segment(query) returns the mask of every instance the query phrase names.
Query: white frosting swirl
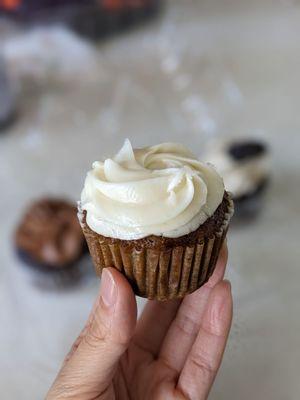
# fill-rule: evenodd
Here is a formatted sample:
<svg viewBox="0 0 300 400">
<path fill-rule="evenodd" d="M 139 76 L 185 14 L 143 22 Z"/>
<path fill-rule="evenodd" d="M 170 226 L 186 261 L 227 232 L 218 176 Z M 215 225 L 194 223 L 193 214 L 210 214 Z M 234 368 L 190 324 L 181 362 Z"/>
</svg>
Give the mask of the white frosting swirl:
<svg viewBox="0 0 300 400">
<path fill-rule="evenodd" d="M 182 145 L 174 143 L 166 143 L 141 149 L 133 149 L 128 138 L 117 155 L 102 162 L 97 161 L 93 164 L 93 168 L 87 175 L 81 197 L 81 208 L 86 211 L 86 222 L 92 230 L 104 236 L 128 240 L 138 239 L 151 235 L 160 235 L 168 237 L 178 237 L 196 230 L 209 217 L 213 214 L 221 202 L 224 194 L 224 187 L 222 179 L 211 165 L 199 162 L 189 150 Z"/>
</svg>

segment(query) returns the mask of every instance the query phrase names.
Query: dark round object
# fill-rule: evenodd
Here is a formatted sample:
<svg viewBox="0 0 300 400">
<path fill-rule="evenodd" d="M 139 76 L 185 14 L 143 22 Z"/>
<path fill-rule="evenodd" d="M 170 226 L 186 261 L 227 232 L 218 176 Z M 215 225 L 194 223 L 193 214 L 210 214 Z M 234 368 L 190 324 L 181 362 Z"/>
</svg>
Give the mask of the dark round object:
<svg viewBox="0 0 300 400">
<path fill-rule="evenodd" d="M 230 145 L 228 151 L 231 156 L 234 160 L 241 161 L 245 161 L 260 156 L 266 152 L 266 146 L 264 143 L 256 141 L 245 141 L 243 142 L 236 142 Z"/>
<path fill-rule="evenodd" d="M 85 241 L 77 216 L 77 208 L 72 204 L 64 200 L 58 199 L 49 199 L 45 198 L 34 202 L 26 211 L 16 231 L 15 240 L 17 251 L 23 260 L 35 267 L 42 269 L 53 270 L 61 270 L 71 266 L 82 256 L 85 246 Z"/>
<path fill-rule="evenodd" d="M 120 0 L 116 1 L 104 0 L 21 0 L 14 0 L 10 2 L 2 4 L 0 0 L 0 13 L 12 18 L 23 24 L 41 24 L 64 23 L 77 32 L 82 35 L 95 40 L 127 29 L 142 22 L 152 18 L 160 11 L 162 0 L 137 0 L 130 1 Z"/>
</svg>

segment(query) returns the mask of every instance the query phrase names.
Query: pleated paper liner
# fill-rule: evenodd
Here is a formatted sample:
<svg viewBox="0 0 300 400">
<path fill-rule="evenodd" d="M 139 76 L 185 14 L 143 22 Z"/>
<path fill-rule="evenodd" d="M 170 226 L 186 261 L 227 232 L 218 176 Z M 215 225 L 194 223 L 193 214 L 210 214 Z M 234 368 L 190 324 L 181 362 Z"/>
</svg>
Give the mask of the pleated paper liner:
<svg viewBox="0 0 300 400">
<path fill-rule="evenodd" d="M 80 217 L 81 223 L 95 267 L 96 272 L 100 277 L 103 267 L 114 267 L 126 276 L 135 293 L 139 296 L 162 301 L 175 298 L 181 298 L 194 291 L 208 281 L 214 270 L 218 256 L 227 232 L 230 219 L 233 213 L 233 201 L 227 196 L 228 207 L 222 222 L 214 233 L 205 238 L 202 231 L 197 242 L 191 244 L 162 247 L 158 248 L 122 245 L 122 239 L 113 243 L 107 238 L 92 231 L 86 223 L 84 213 Z"/>
</svg>

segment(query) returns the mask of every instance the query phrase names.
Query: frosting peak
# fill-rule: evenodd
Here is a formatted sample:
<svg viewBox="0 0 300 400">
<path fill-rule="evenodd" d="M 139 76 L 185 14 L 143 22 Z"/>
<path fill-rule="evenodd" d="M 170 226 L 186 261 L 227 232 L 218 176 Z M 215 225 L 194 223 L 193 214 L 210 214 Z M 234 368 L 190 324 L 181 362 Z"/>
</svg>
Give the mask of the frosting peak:
<svg viewBox="0 0 300 400">
<path fill-rule="evenodd" d="M 165 143 L 140 149 L 133 149 L 129 140 L 126 139 L 122 148 L 113 158 L 109 158 L 102 162 L 98 161 L 94 163 L 92 170 L 88 172 L 81 198 L 81 208 L 87 212 L 86 221 L 90 228 L 101 235 L 127 240 L 137 239 L 151 235 L 162 235 L 168 237 L 178 237 L 196 230 L 206 219 L 212 215 L 221 202 L 224 194 L 224 187 L 222 179 L 211 165 L 199 162 L 189 150 L 182 145 L 175 143 Z"/>
</svg>

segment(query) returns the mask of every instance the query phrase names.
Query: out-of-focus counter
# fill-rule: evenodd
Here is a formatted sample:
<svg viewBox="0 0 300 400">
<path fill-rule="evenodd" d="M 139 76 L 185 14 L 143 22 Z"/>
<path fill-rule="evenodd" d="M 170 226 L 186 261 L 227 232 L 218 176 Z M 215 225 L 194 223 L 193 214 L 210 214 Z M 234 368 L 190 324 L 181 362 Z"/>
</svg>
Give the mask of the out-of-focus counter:
<svg viewBox="0 0 300 400">
<path fill-rule="evenodd" d="M 42 290 L 32 285 L 30 274 L 15 256 L 11 236 L 25 205 L 32 199 L 44 194 L 63 195 L 75 200 L 79 197 L 85 174 L 92 161 L 118 149 L 125 137 L 129 137 L 135 146 L 170 140 L 186 142 L 200 156 L 204 142 L 220 135 L 255 134 L 270 143 L 273 157 L 273 177 L 262 214 L 253 222 L 231 228 L 229 237 L 230 257 L 227 275 L 232 282 L 235 303 L 233 325 L 224 361 L 210 398 L 217 400 L 298 400 L 300 391 L 299 366 L 300 355 L 299 236 L 300 194 L 300 123 L 299 100 L 300 76 L 300 3 L 296 1 L 239 1 L 222 2 L 208 1 L 172 1 L 159 20 L 148 26 L 98 45 L 99 70 L 92 79 L 74 84 L 44 86 L 23 95 L 19 120 L 10 131 L 0 137 L 1 224 L 0 279 L 0 391 L 9 399 L 42 399 L 57 372 L 64 356 L 83 325 L 98 289 L 98 280 L 90 278 L 79 287 L 65 291 Z"/>
</svg>

